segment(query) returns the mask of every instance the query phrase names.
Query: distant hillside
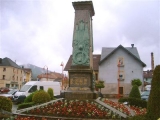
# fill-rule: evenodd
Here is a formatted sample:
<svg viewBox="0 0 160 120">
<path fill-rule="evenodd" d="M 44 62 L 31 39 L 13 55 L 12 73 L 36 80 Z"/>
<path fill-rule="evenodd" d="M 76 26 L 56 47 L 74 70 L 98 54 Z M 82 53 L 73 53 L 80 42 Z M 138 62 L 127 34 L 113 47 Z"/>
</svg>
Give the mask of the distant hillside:
<svg viewBox="0 0 160 120">
<path fill-rule="evenodd" d="M 19 65 L 22 67 L 23 66 L 25 68 L 30 68 L 32 71 L 32 80 L 37 80 L 37 76 L 40 74 L 44 73 L 48 73 L 47 72 L 46 68 L 44 71 L 44 69 L 34 65 L 30 64 L 25 64 L 23 65 Z M 48 72 L 52 72 L 50 71 L 48 70 Z"/>
</svg>

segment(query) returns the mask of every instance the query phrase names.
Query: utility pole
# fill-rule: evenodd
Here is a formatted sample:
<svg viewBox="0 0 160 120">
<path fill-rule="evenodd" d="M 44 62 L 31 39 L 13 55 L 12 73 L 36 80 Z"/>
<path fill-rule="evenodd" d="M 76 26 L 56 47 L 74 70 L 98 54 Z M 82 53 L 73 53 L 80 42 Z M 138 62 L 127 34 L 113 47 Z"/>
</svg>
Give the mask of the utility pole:
<svg viewBox="0 0 160 120">
<path fill-rule="evenodd" d="M 63 69 L 64 65 L 62 61 L 60 66 L 62 66 L 62 91 L 63 89 L 63 85 L 64 87 L 63 83 L 64 85 L 63 81 L 64 83 L 63 78 L 64 78 L 63 75 Z"/>
<path fill-rule="evenodd" d="M 48 80 L 48 67 L 45 65 L 43 69 L 45 70 L 45 66 L 47 69 L 47 82 Z"/>
</svg>

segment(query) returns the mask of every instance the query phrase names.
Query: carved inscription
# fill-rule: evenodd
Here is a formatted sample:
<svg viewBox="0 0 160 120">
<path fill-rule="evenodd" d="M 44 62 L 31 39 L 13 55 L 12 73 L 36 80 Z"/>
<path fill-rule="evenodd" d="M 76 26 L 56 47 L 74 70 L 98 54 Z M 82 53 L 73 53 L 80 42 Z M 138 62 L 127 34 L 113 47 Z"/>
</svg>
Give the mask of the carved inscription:
<svg viewBox="0 0 160 120">
<path fill-rule="evenodd" d="M 81 88 L 77 87 L 71 87 L 70 89 L 73 91 L 84 91 L 91 90 L 89 88 L 79 87 Z"/>
<path fill-rule="evenodd" d="M 89 93 L 88 94 L 86 93 L 66 93 L 65 96 L 65 98 L 72 99 L 89 99 L 93 98 L 93 94 Z"/>
<path fill-rule="evenodd" d="M 70 77 L 70 86 L 73 87 L 89 87 L 90 85 L 90 79 L 91 81 L 90 76 L 89 74 L 71 74 Z"/>
</svg>

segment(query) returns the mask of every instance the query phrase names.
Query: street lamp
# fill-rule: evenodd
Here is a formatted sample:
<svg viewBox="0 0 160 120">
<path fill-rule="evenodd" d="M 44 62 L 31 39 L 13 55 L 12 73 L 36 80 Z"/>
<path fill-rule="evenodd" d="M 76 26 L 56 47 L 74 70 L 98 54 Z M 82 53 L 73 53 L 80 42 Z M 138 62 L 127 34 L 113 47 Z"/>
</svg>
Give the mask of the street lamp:
<svg viewBox="0 0 160 120">
<path fill-rule="evenodd" d="M 62 91 L 63 89 L 63 81 L 64 83 L 63 78 L 63 69 L 64 65 L 62 61 L 60 65 L 61 67 L 62 65 Z"/>
<path fill-rule="evenodd" d="M 47 70 L 47 82 L 48 80 L 48 67 L 45 65 L 43 69 L 45 70 L 45 66 Z"/>
</svg>

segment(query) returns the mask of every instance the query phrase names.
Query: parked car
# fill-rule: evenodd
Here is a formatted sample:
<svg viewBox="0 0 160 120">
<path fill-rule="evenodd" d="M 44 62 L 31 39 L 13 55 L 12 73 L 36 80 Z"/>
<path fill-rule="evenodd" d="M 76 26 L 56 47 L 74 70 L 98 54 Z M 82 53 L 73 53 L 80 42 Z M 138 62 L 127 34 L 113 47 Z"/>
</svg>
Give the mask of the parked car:
<svg viewBox="0 0 160 120">
<path fill-rule="evenodd" d="M 0 93 L 8 93 L 10 91 L 9 88 L 5 87 L 1 87 L 3 88 L 0 88 Z"/>
<path fill-rule="evenodd" d="M 10 90 L 8 93 L 4 94 L 0 94 L 0 96 L 8 97 L 9 98 L 13 101 L 13 95 L 19 90 L 17 89 L 12 89 L 14 90 Z"/>
<path fill-rule="evenodd" d="M 146 85 L 145 88 L 145 90 L 151 90 L 151 85 Z"/>
<path fill-rule="evenodd" d="M 148 91 L 143 91 L 141 94 L 141 99 L 144 100 L 148 101 L 149 96 L 150 94 L 150 90 L 146 90 Z"/>
</svg>

